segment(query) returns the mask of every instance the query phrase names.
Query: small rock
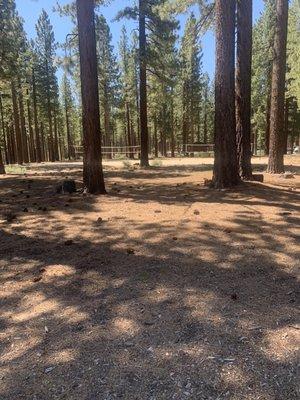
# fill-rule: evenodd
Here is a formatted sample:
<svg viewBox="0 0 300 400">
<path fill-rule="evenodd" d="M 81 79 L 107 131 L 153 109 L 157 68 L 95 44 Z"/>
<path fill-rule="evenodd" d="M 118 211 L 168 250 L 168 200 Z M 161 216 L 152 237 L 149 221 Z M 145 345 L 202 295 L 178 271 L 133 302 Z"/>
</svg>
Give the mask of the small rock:
<svg viewBox="0 0 300 400">
<path fill-rule="evenodd" d="M 146 320 L 145 322 L 144 320 L 144 325 L 149 326 L 151 326 L 155 324 L 156 323 L 152 320 Z"/>
<path fill-rule="evenodd" d="M 34 281 L 35 283 L 41 281 L 42 279 L 42 277 L 40 276 L 36 277 L 33 279 L 33 283 Z"/>
<path fill-rule="evenodd" d="M 200 214 L 199 210 L 194 210 L 194 215 L 200 215 Z"/>
<path fill-rule="evenodd" d="M 124 346 L 127 347 L 133 347 L 134 345 L 134 343 L 133 342 L 127 341 L 128 342 L 124 342 Z"/>
<path fill-rule="evenodd" d="M 130 248 L 129 247 L 126 251 L 128 255 L 129 254 L 130 255 L 135 253 L 134 249 Z"/>
<path fill-rule="evenodd" d="M 76 182 L 73 180 L 64 180 L 62 186 L 62 192 L 65 193 L 67 193 L 66 192 L 70 194 L 76 192 Z"/>
<path fill-rule="evenodd" d="M 54 367 L 49 367 L 45 369 L 45 373 L 49 373 L 53 370 L 54 370 L 55 367 L 53 366 Z"/>
<path fill-rule="evenodd" d="M 74 241 L 73 243 L 73 240 L 68 240 L 63 243 L 67 246 L 73 245 Z"/>
<path fill-rule="evenodd" d="M 76 182 L 73 180 L 64 180 L 60 185 L 56 187 L 56 192 L 59 193 L 63 193 L 61 194 L 67 193 L 71 194 L 76 192 Z"/>
</svg>

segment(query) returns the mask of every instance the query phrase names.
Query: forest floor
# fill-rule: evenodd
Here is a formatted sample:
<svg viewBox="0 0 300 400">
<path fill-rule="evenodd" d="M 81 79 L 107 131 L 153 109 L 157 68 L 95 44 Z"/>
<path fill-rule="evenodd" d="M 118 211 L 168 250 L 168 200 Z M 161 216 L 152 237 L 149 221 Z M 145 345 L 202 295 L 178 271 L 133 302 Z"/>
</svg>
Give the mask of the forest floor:
<svg viewBox="0 0 300 400">
<path fill-rule="evenodd" d="M 300 239 L 299 221 L 300 156 L 290 156 L 285 159 L 288 171 L 294 172 L 294 178 L 264 175 L 265 183 L 246 183 L 233 190 L 217 191 L 204 187 L 203 180 L 211 178 L 213 159 L 189 159 L 154 161 L 151 169 L 142 170 L 128 162 L 104 162 L 108 195 L 98 197 L 77 193 L 70 195 L 56 193 L 55 188 L 64 177 L 74 178 L 81 185 L 81 163 L 62 163 L 33 165 L 0 178 L 0 400 L 51 400 L 56 399 L 79 400 L 118 399 L 135 400 L 194 400 L 241 399 L 286 400 L 299 399 L 298 349 L 300 337 L 298 284 Z M 256 158 L 254 162 L 256 171 L 265 171 L 266 158 Z"/>
</svg>

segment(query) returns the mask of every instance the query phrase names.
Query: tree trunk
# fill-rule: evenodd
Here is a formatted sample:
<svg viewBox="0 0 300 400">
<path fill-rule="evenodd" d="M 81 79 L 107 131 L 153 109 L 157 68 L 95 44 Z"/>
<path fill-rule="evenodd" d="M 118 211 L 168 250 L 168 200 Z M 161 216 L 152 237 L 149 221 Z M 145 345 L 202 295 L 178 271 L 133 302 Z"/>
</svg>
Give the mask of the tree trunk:
<svg viewBox="0 0 300 400">
<path fill-rule="evenodd" d="M 42 159 L 43 161 L 47 161 L 46 156 L 45 138 L 44 131 L 44 126 L 42 122 L 41 122 L 40 126 L 41 148 Z"/>
<path fill-rule="evenodd" d="M 5 126 L 6 130 L 7 146 L 7 164 L 12 164 L 13 162 L 13 155 L 11 139 L 11 127 L 10 129 L 9 125 L 7 121 Z"/>
<path fill-rule="evenodd" d="M 207 109 L 208 93 L 207 87 L 205 87 L 204 98 L 204 110 L 203 133 L 203 138 L 204 144 L 207 144 L 208 140 L 208 135 L 207 118 Z"/>
<path fill-rule="evenodd" d="M 19 103 L 20 119 L 20 123 L 22 140 L 23 158 L 24 162 L 27 163 L 29 162 L 28 148 L 27 137 L 26 127 L 25 116 L 23 98 L 22 88 L 19 80 Z"/>
<path fill-rule="evenodd" d="M 7 128 L 8 129 L 7 131 L 9 138 L 9 145 L 10 151 L 9 149 L 10 158 L 10 162 L 11 164 L 15 164 L 17 160 L 17 148 L 16 144 L 15 135 L 13 124 L 9 127 L 8 125 Z"/>
<path fill-rule="evenodd" d="M 286 154 L 287 154 L 288 146 L 289 125 L 289 98 L 286 98 L 285 101 L 285 106 L 284 123 L 284 127 L 283 144 L 282 142 L 283 149 L 283 153 Z"/>
<path fill-rule="evenodd" d="M 16 90 L 15 85 L 13 81 L 11 81 L 11 86 L 12 100 L 13 106 L 14 124 L 16 140 L 17 156 L 17 160 L 18 164 L 23 164 L 23 154 L 22 137 L 20 127 L 20 120 L 18 107 L 17 100 Z"/>
<path fill-rule="evenodd" d="M 55 112 L 54 115 L 54 151 L 55 161 L 59 161 L 59 150 L 58 133 L 57 119 L 57 115 Z"/>
<path fill-rule="evenodd" d="M 51 103 L 49 90 L 48 89 L 47 100 L 48 119 L 49 131 L 49 143 L 48 147 L 49 149 L 49 160 L 53 162 L 55 161 L 54 148 L 53 129 L 52 120 L 52 116 Z"/>
<path fill-rule="evenodd" d="M 67 96 L 66 97 L 67 89 L 67 83 L 66 78 L 64 79 L 65 85 L 65 97 L 64 95 L 65 101 L 65 117 L 66 121 L 67 139 L 67 149 L 69 162 L 73 157 L 73 152 L 72 147 L 73 149 L 73 143 L 71 135 L 70 127 L 69 114 Z"/>
<path fill-rule="evenodd" d="M 8 158 L 6 140 L 6 136 L 4 120 L 4 114 L 3 112 L 2 97 L 0 92 L 0 105 L 1 123 L 3 139 L 3 148 L 5 156 L 5 162 L 8 163 Z M 0 172 L 2 169 L 2 174 L 6 172 L 5 171 L 3 160 L 1 158 L 0 163 Z M 2 168 L 1 166 L 1 162 L 3 166 Z M 0 148 L 0 153 L 1 151 L 1 146 Z"/>
<path fill-rule="evenodd" d="M 35 73 L 33 69 L 32 71 L 32 81 L 33 101 L 34 121 L 35 134 L 36 148 L 36 160 L 39 164 L 42 160 L 42 156 L 41 143 L 39 127 L 38 123 L 37 106 L 36 86 L 35 77 Z"/>
<path fill-rule="evenodd" d="M 34 134 L 32 124 L 31 105 L 30 106 L 29 94 L 27 90 L 27 111 L 28 119 L 29 137 L 29 146 L 30 162 L 35 162 L 36 160 L 36 156 L 34 138 Z"/>
<path fill-rule="evenodd" d="M 252 179 L 251 155 L 251 77 L 252 55 L 252 0 L 237 1 L 237 51 L 236 74 L 236 123 L 237 149 L 240 175 L 244 179 Z"/>
<path fill-rule="evenodd" d="M 171 157 L 175 158 L 175 142 L 174 125 L 174 106 L 173 101 L 172 99 L 171 108 L 171 116 L 170 114 L 171 122 Z M 172 90 L 172 96 L 173 94 L 173 88 Z"/>
<path fill-rule="evenodd" d="M 239 183 L 238 162 L 237 157 L 236 138 L 235 115 L 235 52 L 235 12 L 236 0 L 216 0 L 215 6 L 216 20 L 216 66 L 215 89 L 215 156 L 213 178 L 212 186 L 216 188 L 225 188 L 230 187 Z"/>
<path fill-rule="evenodd" d="M 108 95 L 107 93 L 107 89 L 105 86 L 104 91 L 104 106 L 103 104 L 104 112 L 104 135 L 105 141 L 104 139 L 105 146 L 110 147 L 111 147 L 111 143 L 110 116 L 110 109 L 109 104 L 107 100 Z M 108 159 L 112 159 L 112 153 L 110 148 L 107 152 L 107 157 Z"/>
<path fill-rule="evenodd" d="M 185 156 L 187 153 L 187 144 L 188 140 L 187 125 L 186 113 L 184 112 L 183 111 L 182 124 L 182 132 L 183 150 Z"/>
<path fill-rule="evenodd" d="M 47 111 L 48 117 L 49 135 L 48 146 L 49 156 L 49 160 L 52 162 L 56 161 L 55 160 L 54 139 L 53 133 L 52 114 L 52 107 L 51 100 L 50 87 L 49 68 L 47 60 L 46 61 L 46 75 L 47 83 L 46 81 L 47 87 Z"/>
<path fill-rule="evenodd" d="M 154 118 L 154 146 L 155 158 L 158 158 L 158 145 L 157 128 L 157 117 L 155 113 Z"/>
<path fill-rule="evenodd" d="M 82 106 L 83 140 L 84 147 L 83 166 L 83 175 L 84 185 L 88 192 L 95 194 L 106 194 L 102 166 L 99 105 L 98 80 L 97 67 L 96 44 L 94 17 L 94 0 L 76 0 L 78 25 L 79 45 Z"/>
<path fill-rule="evenodd" d="M 133 149 L 131 148 L 132 144 L 132 137 L 131 124 L 130 111 L 129 104 L 130 103 L 126 102 L 126 114 L 127 132 L 127 140 L 129 148 L 128 155 L 130 159 L 133 159 L 134 157 Z"/>
<path fill-rule="evenodd" d="M 272 81 L 271 100 L 270 121 L 270 144 L 268 168 L 267 171 L 270 173 L 280 173 L 284 172 L 284 154 L 283 150 L 284 120 L 284 108 L 285 86 L 286 60 L 287 29 L 288 17 L 288 0 L 277 0 L 276 9 L 276 25 L 274 41 L 274 53 L 273 58 Z"/>
<path fill-rule="evenodd" d="M 140 87 L 139 85 L 140 93 L 140 134 L 141 150 L 140 167 L 149 167 L 149 162 L 148 155 L 149 151 L 148 147 L 148 132 L 147 109 L 147 87 L 146 64 L 146 31 L 145 14 L 146 0 L 139 0 L 139 52 L 140 74 Z"/>
<path fill-rule="evenodd" d="M 5 169 L 3 161 L 2 152 L 2 148 L 0 145 L 0 175 L 3 174 L 1 175 L 5 174 Z"/>
<path fill-rule="evenodd" d="M 253 133 L 253 154 L 256 155 L 257 155 L 257 151 L 258 133 L 256 128 Z"/>
<path fill-rule="evenodd" d="M 266 121 L 265 140 L 265 151 L 266 155 L 269 155 L 270 134 L 270 112 L 271 98 L 270 93 L 267 98 L 266 115 Z"/>
</svg>

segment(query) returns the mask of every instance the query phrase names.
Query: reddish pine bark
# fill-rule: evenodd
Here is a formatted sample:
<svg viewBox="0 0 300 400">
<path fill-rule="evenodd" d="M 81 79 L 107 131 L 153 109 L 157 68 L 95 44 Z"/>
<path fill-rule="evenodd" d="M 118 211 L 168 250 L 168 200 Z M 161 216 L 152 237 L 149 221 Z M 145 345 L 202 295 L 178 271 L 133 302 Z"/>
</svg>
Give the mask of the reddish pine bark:
<svg viewBox="0 0 300 400">
<path fill-rule="evenodd" d="M 215 156 L 212 186 L 216 188 L 224 188 L 231 187 L 239 183 L 238 162 L 237 157 L 236 138 L 235 115 L 235 10 L 236 4 L 235 0 L 216 0 L 215 6 L 216 34 L 216 65 L 215 88 Z"/>
<path fill-rule="evenodd" d="M 16 90 L 15 86 L 15 82 L 11 81 L 11 88 L 12 98 L 13 108 L 14 124 L 15 136 L 16 140 L 17 160 L 18 164 L 23 164 L 23 148 L 22 137 L 20 127 L 20 120 L 18 107 Z"/>
<path fill-rule="evenodd" d="M 145 9 L 146 0 L 139 0 L 139 52 L 140 74 L 140 83 L 139 87 L 140 93 L 140 134 L 141 150 L 140 167 L 149 167 L 149 160 L 148 155 L 149 151 L 148 147 L 148 130 L 147 107 L 147 87 L 146 64 L 146 32 Z"/>
<path fill-rule="evenodd" d="M 80 66 L 82 105 L 83 141 L 84 146 L 83 169 L 83 175 L 84 185 L 87 191 L 93 194 L 105 194 L 105 187 L 102 167 L 101 146 L 100 118 L 99 111 L 98 77 L 97 70 L 96 42 L 94 18 L 94 0 L 76 0 L 79 42 Z"/>
<path fill-rule="evenodd" d="M 236 70 L 236 123 L 237 149 L 240 174 L 242 178 L 247 180 L 252 179 L 252 175 L 251 158 L 252 154 L 251 149 L 251 78 L 252 56 L 252 0 L 237 1 L 237 53 Z"/>
<path fill-rule="evenodd" d="M 270 173 L 280 173 L 284 172 L 284 153 L 283 148 L 284 122 L 285 90 L 286 57 L 287 32 L 288 16 L 288 0 L 277 0 L 276 7 L 276 25 L 274 41 L 273 66 L 272 73 L 271 105 L 270 114 L 270 134 L 269 159 L 267 171 Z"/>
</svg>

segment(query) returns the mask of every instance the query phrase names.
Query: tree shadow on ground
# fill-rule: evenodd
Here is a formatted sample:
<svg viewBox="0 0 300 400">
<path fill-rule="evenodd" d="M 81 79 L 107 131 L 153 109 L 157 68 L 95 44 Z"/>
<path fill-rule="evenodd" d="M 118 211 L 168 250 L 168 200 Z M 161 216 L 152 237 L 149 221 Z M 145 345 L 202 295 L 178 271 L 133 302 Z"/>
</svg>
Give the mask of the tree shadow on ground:
<svg viewBox="0 0 300 400">
<path fill-rule="evenodd" d="M 297 359 L 296 355 L 297 313 L 297 283 L 295 278 L 297 262 L 297 194 L 286 190 L 272 188 L 257 184 L 248 184 L 236 191 L 218 192 L 203 188 L 167 185 L 157 188 L 154 184 L 139 189 L 135 186 L 130 190 L 120 187 L 120 192 L 114 195 L 117 201 L 123 198 L 136 202 L 156 201 L 163 205 L 204 202 L 223 206 L 236 204 L 243 207 L 226 218 L 223 225 L 184 218 L 177 224 L 172 223 L 172 215 L 168 215 L 163 221 L 147 223 L 130 219 L 109 221 L 100 225 L 88 222 L 75 203 L 60 210 L 67 216 L 73 215 L 82 232 L 69 246 L 65 244 L 66 230 L 50 218 L 54 210 L 37 218 L 27 234 L 21 226 L 3 226 L 0 232 L 1 302 L 1 399 L 68 399 L 75 400 L 110 399 L 247 399 L 297 399 Z M 259 207 L 276 207 L 276 218 L 266 221 Z M 88 198 L 87 212 L 95 210 L 96 198 Z M 51 234 L 43 235 L 43 225 L 53 223 Z M 289 210 L 292 214 L 278 215 Z"/>
</svg>

